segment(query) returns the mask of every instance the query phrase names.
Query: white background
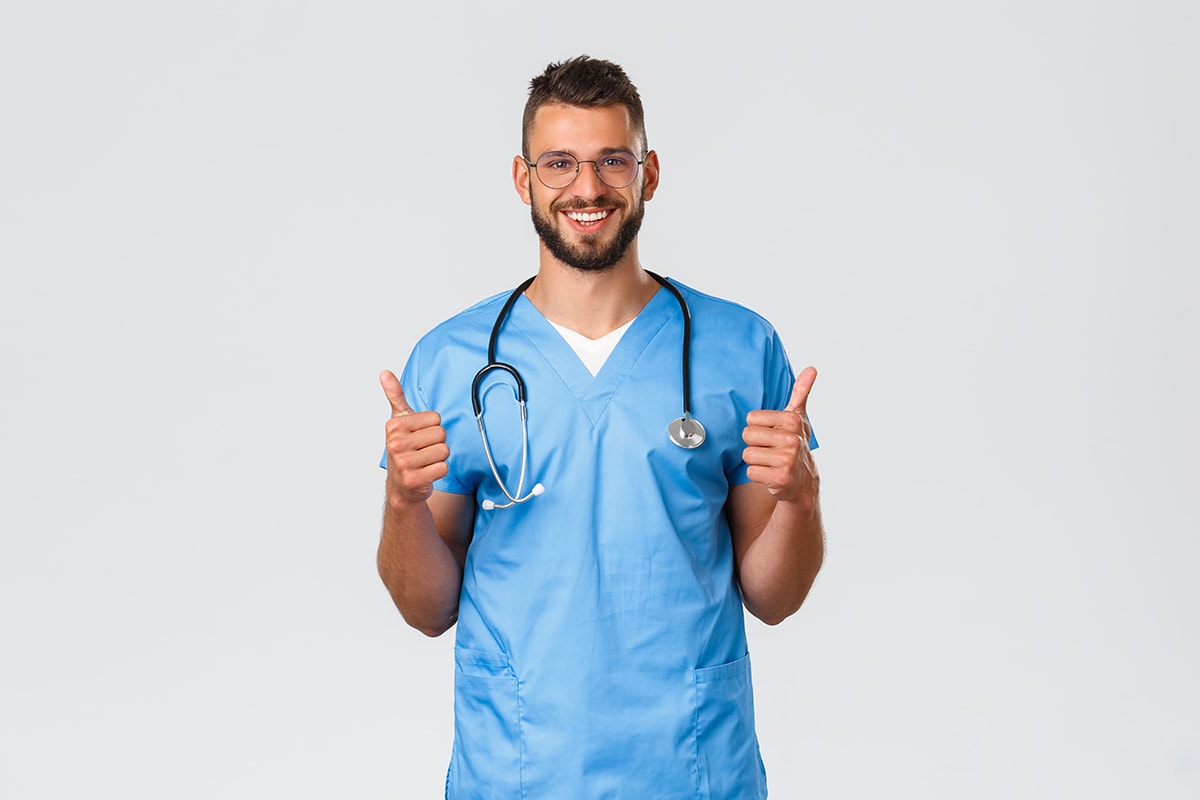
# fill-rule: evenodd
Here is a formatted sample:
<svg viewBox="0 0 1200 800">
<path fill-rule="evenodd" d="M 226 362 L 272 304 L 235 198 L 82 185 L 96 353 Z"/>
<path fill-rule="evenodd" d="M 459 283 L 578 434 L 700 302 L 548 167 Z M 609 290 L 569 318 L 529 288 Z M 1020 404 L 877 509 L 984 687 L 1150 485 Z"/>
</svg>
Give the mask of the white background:
<svg viewBox="0 0 1200 800">
<path fill-rule="evenodd" d="M 0 487 L 0 796 L 7 798 L 439 798 L 451 740 L 451 636 L 431 641 L 404 626 L 373 570 L 383 484 L 378 462 L 387 407 L 375 375 L 401 367 L 415 339 L 436 321 L 534 272 L 536 240 L 509 178 L 528 80 L 549 62 L 584 53 L 621 62 L 641 90 L 664 174 L 640 239 L 646 266 L 755 308 L 779 327 L 795 365 L 821 369 L 809 408 L 820 434 L 829 558 L 805 609 L 777 629 L 750 622 L 761 740 L 773 798 L 1192 798 L 1200 795 L 1200 609 L 1196 445 L 1200 162 L 1200 13 L 1193 2 L 904 2 L 544 5 L 269 2 L 126 2 L 5 3 L 0 11 Z"/>
</svg>

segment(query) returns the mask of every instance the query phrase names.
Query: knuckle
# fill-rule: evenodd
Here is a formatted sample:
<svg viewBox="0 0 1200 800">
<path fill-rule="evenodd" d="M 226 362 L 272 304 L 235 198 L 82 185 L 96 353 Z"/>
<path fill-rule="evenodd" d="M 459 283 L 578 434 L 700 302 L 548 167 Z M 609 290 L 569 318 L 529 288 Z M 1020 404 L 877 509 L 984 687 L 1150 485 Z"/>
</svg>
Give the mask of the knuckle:
<svg viewBox="0 0 1200 800">
<path fill-rule="evenodd" d="M 400 482 L 403 487 L 411 492 L 414 492 L 424 488 L 427 482 L 423 480 L 422 476 L 415 472 L 409 471 L 405 471 L 401 476 Z"/>
</svg>

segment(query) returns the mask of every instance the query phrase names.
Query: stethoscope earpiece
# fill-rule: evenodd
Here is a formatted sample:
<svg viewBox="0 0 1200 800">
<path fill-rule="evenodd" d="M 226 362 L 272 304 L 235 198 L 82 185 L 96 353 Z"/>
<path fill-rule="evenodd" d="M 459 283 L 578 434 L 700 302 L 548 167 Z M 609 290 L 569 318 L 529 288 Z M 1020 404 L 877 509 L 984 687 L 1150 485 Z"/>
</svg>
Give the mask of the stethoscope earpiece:
<svg viewBox="0 0 1200 800">
<path fill-rule="evenodd" d="M 472 383 L 472 404 L 486 457 L 495 479 L 509 502 L 500 505 L 488 498 L 481 501 L 481 508 L 486 511 L 508 508 L 543 494 L 545 490 L 541 483 L 536 483 L 527 495 L 521 496 L 526 474 L 528 451 L 527 419 L 524 382 L 516 368 L 511 365 L 496 361 L 495 354 L 497 341 L 501 327 L 519 296 L 530 286 L 536 275 L 526 280 L 511 293 L 498 315 L 492 330 L 488 347 L 488 362 L 476 375 Z M 516 383 L 515 397 L 520 407 L 522 431 L 522 452 L 520 472 L 516 492 L 510 493 L 500 475 L 491 452 L 482 417 L 482 405 L 480 397 L 480 386 L 483 378 L 492 370 L 499 370 L 509 373 Z M 677 288 L 662 277 L 647 270 L 648 274 L 673 294 L 683 314 L 684 331 L 682 351 L 683 416 L 671 422 L 668 427 L 668 437 L 673 444 L 686 449 L 698 448 L 706 439 L 705 427 L 690 414 L 690 341 L 691 326 L 690 312 L 685 299 Z"/>
<path fill-rule="evenodd" d="M 537 483 L 531 489 L 530 493 L 526 497 L 518 499 L 514 498 L 505 491 L 506 496 L 512 498 L 509 503 L 503 504 L 498 504 L 490 499 L 484 499 L 481 503 L 482 510 L 489 510 L 509 508 L 517 503 L 525 502 L 535 496 L 543 494 L 545 490 L 541 483 Z M 502 492 L 505 487 L 501 481 Z"/>
</svg>

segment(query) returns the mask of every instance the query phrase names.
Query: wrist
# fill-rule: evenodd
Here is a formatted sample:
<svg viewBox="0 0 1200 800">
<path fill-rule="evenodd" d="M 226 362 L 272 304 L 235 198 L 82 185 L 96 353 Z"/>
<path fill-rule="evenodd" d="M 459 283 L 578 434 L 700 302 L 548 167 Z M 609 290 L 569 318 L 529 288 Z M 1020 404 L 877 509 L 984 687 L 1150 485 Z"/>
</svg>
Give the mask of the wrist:
<svg viewBox="0 0 1200 800">
<path fill-rule="evenodd" d="M 404 491 L 394 486 L 389 483 L 386 494 L 387 506 L 391 512 L 398 515 L 403 515 L 417 509 L 426 507 L 426 501 L 431 491 L 416 494 Z"/>
<path fill-rule="evenodd" d="M 814 517 L 819 516 L 819 495 L 815 489 L 810 491 L 800 491 L 787 495 L 776 495 L 776 508 L 793 517 Z"/>
</svg>

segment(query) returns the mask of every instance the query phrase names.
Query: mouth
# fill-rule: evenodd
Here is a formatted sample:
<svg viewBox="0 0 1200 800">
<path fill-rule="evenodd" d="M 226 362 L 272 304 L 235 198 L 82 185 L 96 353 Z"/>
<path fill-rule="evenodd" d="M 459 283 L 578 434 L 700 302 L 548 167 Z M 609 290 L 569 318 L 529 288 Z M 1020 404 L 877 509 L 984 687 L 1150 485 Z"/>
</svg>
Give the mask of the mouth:
<svg viewBox="0 0 1200 800">
<path fill-rule="evenodd" d="M 568 209 L 561 212 L 566 218 L 570 220 L 574 228 L 581 231 L 593 231 L 599 228 L 612 213 L 612 209 L 602 209 L 587 211 L 575 209 Z"/>
</svg>

